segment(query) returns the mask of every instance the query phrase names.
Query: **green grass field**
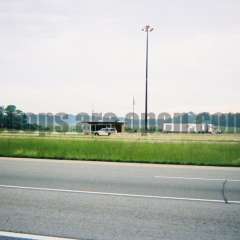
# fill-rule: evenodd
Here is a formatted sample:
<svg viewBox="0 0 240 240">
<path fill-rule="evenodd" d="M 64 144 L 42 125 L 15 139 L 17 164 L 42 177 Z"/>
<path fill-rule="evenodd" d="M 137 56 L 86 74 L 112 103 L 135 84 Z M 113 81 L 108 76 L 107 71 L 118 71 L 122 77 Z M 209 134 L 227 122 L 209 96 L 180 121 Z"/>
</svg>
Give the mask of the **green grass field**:
<svg viewBox="0 0 240 240">
<path fill-rule="evenodd" d="M 0 137 L 12 137 L 19 138 L 25 137 L 29 138 L 44 137 L 58 139 L 80 139 L 84 140 L 88 139 L 90 140 L 94 138 L 101 140 L 117 141 L 122 140 L 120 141 L 147 142 L 196 142 L 227 143 L 240 143 L 240 133 L 230 134 L 208 134 L 174 133 L 167 134 L 165 133 L 152 133 L 142 137 L 141 133 L 119 133 L 116 135 L 107 136 L 95 137 L 91 135 L 84 135 L 83 133 L 69 132 L 65 133 L 49 132 L 29 132 L 5 131 L 0 133 Z"/>
<path fill-rule="evenodd" d="M 240 166 L 240 142 L 236 141 L 230 142 L 207 142 L 197 141 L 193 142 L 189 141 L 169 142 L 160 142 L 135 140 L 127 141 L 114 139 L 114 141 L 107 140 L 104 138 L 89 138 L 83 139 L 64 137 L 60 138 L 38 137 L 18 136 L 4 136 L 0 137 L 0 156 L 17 157 L 43 158 L 60 159 L 85 160 L 94 160 L 128 162 L 160 163 L 177 164 L 208 165 L 217 166 Z"/>
</svg>

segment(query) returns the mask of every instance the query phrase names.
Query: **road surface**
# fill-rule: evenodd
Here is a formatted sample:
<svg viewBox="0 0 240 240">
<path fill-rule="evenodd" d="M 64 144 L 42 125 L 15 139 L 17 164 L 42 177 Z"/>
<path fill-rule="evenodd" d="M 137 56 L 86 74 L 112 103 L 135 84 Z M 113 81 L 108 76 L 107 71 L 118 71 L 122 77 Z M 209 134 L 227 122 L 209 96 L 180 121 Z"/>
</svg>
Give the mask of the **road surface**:
<svg viewBox="0 0 240 240">
<path fill-rule="evenodd" d="M 164 239 L 170 240 L 175 239 L 216 239 L 221 240 L 234 239 L 238 240 L 240 235 L 240 172 L 240 168 L 206 167 L 136 164 L 92 162 L 86 162 L 26 159 L 18 159 L 0 158 L 0 237 L 2 232 L 26 233 L 47 236 L 54 236 L 86 240 L 102 240 L 125 239 L 133 240 Z M 225 205 L 223 195 L 223 183 L 225 179 L 229 180 L 225 184 L 225 196 L 230 203 Z"/>
</svg>

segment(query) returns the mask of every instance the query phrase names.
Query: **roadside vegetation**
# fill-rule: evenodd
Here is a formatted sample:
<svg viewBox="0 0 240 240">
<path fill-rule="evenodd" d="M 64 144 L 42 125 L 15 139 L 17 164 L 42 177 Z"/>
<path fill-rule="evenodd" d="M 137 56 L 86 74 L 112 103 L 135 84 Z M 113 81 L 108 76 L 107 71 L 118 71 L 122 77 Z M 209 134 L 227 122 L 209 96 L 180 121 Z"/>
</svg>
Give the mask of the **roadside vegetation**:
<svg viewBox="0 0 240 240">
<path fill-rule="evenodd" d="M 58 159 L 85 160 L 115 161 L 122 162 L 134 162 L 155 163 L 178 164 L 206 165 L 219 166 L 240 166 L 240 141 L 226 142 L 195 142 L 187 141 L 169 142 L 139 141 L 135 139 L 130 141 L 119 140 L 111 141 L 101 138 L 95 138 L 97 137 L 83 139 L 79 138 L 70 138 L 64 137 L 60 138 L 38 137 L 34 137 L 20 136 L 16 137 L 4 136 L 0 136 L 0 156 L 15 157 L 43 158 Z"/>
</svg>

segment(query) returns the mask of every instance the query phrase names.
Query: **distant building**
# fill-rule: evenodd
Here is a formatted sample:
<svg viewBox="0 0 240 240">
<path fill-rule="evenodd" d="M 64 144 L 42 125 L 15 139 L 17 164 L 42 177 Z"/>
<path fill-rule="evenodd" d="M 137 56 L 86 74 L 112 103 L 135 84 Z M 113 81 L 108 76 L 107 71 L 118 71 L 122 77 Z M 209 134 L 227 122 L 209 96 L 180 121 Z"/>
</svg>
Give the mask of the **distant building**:
<svg viewBox="0 0 240 240">
<path fill-rule="evenodd" d="M 163 132 L 170 132 L 193 133 L 216 133 L 217 131 L 217 127 L 212 124 L 200 124 L 190 123 L 186 124 L 172 123 L 164 123 L 163 126 Z"/>
</svg>

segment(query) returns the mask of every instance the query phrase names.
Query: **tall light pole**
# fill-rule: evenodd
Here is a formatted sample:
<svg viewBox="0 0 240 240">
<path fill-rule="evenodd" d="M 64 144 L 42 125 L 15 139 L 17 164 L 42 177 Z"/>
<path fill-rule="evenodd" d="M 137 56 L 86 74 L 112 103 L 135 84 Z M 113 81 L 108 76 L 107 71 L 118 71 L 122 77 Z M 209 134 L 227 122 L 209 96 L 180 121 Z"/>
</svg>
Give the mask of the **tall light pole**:
<svg viewBox="0 0 240 240">
<path fill-rule="evenodd" d="M 133 125 L 133 130 L 134 132 L 134 127 L 135 113 L 135 100 L 133 95 L 133 103 L 132 101 L 133 107 L 133 122 L 132 127 Z"/>
<path fill-rule="evenodd" d="M 149 32 L 151 32 L 155 29 L 149 25 L 147 25 L 141 30 L 145 32 L 146 32 L 146 75 L 145 92 L 145 133 L 147 133 L 148 129 L 148 46 Z"/>
</svg>

